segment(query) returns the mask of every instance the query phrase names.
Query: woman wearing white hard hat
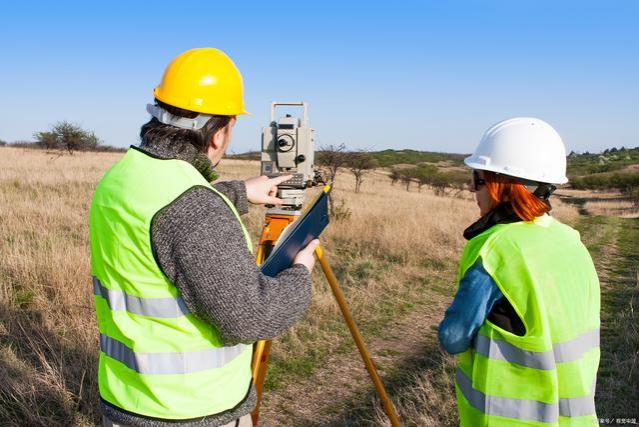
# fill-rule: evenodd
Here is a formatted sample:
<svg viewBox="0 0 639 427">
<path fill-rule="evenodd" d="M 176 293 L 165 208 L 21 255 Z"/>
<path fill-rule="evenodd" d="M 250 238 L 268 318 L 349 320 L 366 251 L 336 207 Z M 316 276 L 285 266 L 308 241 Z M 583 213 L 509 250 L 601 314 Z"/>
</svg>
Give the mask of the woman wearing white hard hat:
<svg viewBox="0 0 639 427">
<path fill-rule="evenodd" d="M 599 282 L 591 259 L 577 232 L 549 215 L 551 209 L 549 198 L 557 185 L 567 183 L 565 147 L 559 135 L 550 125 L 539 119 L 522 117 L 505 120 L 488 129 L 473 154 L 464 163 L 473 169 L 473 180 L 470 189 L 476 196 L 481 218 L 465 230 L 464 237 L 468 240 L 461 257 L 459 273 L 459 288 L 439 327 L 439 339 L 446 352 L 459 355 L 456 376 L 456 391 L 461 426 L 507 425 L 597 425 L 594 395 L 599 356 Z"/>
</svg>

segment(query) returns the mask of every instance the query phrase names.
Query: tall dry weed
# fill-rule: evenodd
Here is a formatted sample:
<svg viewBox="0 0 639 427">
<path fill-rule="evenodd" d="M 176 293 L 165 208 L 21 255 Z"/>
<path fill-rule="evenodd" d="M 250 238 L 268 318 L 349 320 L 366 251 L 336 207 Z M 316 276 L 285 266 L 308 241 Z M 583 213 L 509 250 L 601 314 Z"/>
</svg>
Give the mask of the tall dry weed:
<svg viewBox="0 0 639 427">
<path fill-rule="evenodd" d="M 96 356 L 97 337 L 89 279 L 88 234 L 87 215 L 91 194 L 103 171 L 121 155 L 77 153 L 73 156 L 55 156 L 42 151 L 2 148 L 0 152 L 0 334 L 0 381 L 3 385 L 0 394 L 0 418 L 10 424 L 47 425 L 89 424 L 97 418 Z"/>
</svg>

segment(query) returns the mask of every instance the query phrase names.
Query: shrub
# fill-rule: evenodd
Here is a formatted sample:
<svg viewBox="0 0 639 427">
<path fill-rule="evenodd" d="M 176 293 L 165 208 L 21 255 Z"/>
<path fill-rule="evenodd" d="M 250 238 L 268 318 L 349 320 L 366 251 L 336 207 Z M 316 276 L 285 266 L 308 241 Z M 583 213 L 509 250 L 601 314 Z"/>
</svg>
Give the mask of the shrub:
<svg viewBox="0 0 639 427">
<path fill-rule="evenodd" d="M 71 154 L 77 150 L 95 150 L 102 143 L 93 131 L 84 130 L 78 125 L 65 121 L 61 121 L 52 126 L 51 130 L 33 133 L 36 140 L 36 144 L 48 150 L 59 149 L 66 150 Z"/>
</svg>

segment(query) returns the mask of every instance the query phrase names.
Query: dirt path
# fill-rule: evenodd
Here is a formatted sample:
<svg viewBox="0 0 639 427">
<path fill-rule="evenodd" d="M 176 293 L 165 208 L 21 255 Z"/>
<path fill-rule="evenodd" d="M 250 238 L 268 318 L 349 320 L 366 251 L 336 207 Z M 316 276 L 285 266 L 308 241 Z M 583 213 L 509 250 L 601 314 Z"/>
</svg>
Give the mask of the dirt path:
<svg viewBox="0 0 639 427">
<path fill-rule="evenodd" d="M 323 368 L 317 370 L 313 375 L 266 396 L 261 412 L 260 425 L 267 427 L 287 425 L 302 426 L 374 425 L 373 396 L 374 388 L 358 352 L 353 344 L 352 350 L 344 354 L 337 354 L 330 357 Z M 436 328 L 447 305 L 441 295 L 428 308 L 418 307 L 408 315 L 388 326 L 383 336 L 365 340 L 392 399 L 393 394 L 388 385 L 394 381 L 394 377 L 405 374 L 414 360 L 423 359 L 427 353 L 436 352 Z"/>
<path fill-rule="evenodd" d="M 619 419 L 639 421 L 639 327 L 639 315 L 634 307 L 639 303 L 639 220 L 607 217 L 590 217 L 582 220 L 581 230 L 595 262 L 601 283 L 601 356 L 596 394 L 597 415 L 604 420 Z"/>
</svg>

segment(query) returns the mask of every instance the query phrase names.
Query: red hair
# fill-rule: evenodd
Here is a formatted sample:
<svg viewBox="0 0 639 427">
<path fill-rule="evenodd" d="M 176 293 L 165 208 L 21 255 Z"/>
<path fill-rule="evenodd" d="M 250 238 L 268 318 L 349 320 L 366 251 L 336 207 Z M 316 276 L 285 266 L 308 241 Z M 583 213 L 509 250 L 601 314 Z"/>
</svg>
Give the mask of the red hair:
<svg viewBox="0 0 639 427">
<path fill-rule="evenodd" d="M 516 182 L 510 178 L 490 171 L 483 171 L 483 175 L 491 201 L 491 208 L 495 208 L 498 205 L 504 203 L 510 204 L 516 214 L 524 221 L 531 221 L 540 216 L 550 211 L 550 206 L 532 194 L 523 184 Z"/>
</svg>

